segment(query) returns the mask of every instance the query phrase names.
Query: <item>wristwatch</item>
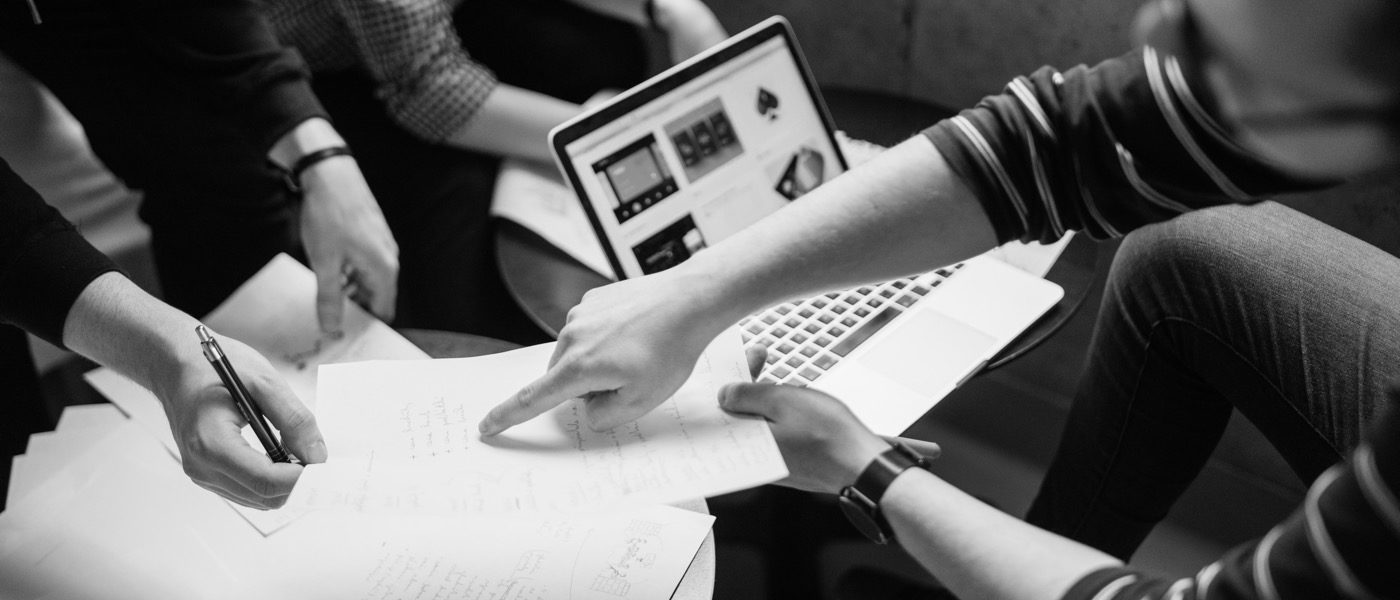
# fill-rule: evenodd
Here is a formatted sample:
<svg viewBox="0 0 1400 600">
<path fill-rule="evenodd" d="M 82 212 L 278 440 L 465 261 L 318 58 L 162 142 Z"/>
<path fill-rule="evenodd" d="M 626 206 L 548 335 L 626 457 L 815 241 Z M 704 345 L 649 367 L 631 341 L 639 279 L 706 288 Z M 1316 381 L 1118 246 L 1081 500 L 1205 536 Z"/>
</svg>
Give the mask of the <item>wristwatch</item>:
<svg viewBox="0 0 1400 600">
<path fill-rule="evenodd" d="M 853 485 L 847 486 L 840 491 L 838 502 L 843 513 L 852 524 L 867 537 L 878 544 L 887 544 L 893 537 L 892 529 L 880 508 L 879 503 L 891 483 L 907 469 L 915 467 L 927 470 L 930 461 L 903 443 L 891 442 L 891 448 L 878 455 L 863 471 Z"/>
</svg>

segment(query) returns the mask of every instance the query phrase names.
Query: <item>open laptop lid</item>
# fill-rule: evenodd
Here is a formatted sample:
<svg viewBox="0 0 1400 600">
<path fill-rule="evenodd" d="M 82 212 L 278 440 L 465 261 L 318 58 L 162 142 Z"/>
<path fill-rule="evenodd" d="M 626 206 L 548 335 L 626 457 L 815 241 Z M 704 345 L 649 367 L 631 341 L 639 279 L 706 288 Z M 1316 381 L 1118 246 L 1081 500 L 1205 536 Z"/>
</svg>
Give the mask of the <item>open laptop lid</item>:
<svg viewBox="0 0 1400 600">
<path fill-rule="evenodd" d="M 787 20 L 774 16 L 560 126 L 550 132 L 550 144 L 561 171 L 580 199 L 618 279 L 641 276 L 668 268 L 771 213 L 848 168 L 836 141 L 833 123 Z"/>
</svg>

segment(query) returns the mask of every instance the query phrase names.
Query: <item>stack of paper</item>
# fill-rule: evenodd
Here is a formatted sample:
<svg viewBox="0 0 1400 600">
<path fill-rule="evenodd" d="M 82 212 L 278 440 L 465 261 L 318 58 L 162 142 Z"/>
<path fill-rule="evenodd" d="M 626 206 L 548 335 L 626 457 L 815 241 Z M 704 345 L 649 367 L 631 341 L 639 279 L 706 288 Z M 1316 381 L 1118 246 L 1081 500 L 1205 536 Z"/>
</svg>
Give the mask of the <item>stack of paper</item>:
<svg viewBox="0 0 1400 600">
<path fill-rule="evenodd" d="M 69 408 L 56 432 L 34 436 L 26 454 L 16 457 L 6 513 L 0 514 L 0 597 L 8 599 L 57 598 L 68 600 L 315 599 L 460 598 L 669 598 L 709 529 L 713 517 L 658 505 L 619 515 L 479 519 L 427 518 L 324 512 L 309 514 L 270 536 L 263 536 L 213 495 L 192 484 L 158 442 L 108 404 Z"/>
<path fill-rule="evenodd" d="M 305 405 L 314 410 L 316 406 L 317 374 L 320 365 L 374 359 L 425 359 L 427 355 L 390 328 L 353 303 L 345 302 L 341 337 L 333 338 L 320 332 L 315 310 L 316 281 L 313 272 L 283 253 L 277 256 L 202 321 L 218 335 L 232 337 L 252 347 L 265 356 Z M 178 460 L 179 454 L 163 408 L 155 396 L 134 382 L 109 369 L 96 369 L 85 376 L 90 384 L 164 444 L 165 448 Z M 229 502 L 228 506 L 264 534 L 270 534 L 302 515 L 296 510 L 260 511 Z M 261 447 L 249 428 L 245 428 L 245 437 L 254 448 Z M 191 330 L 190 344 L 195 348 L 199 342 Z"/>
<path fill-rule="evenodd" d="M 717 391 L 723 384 L 750 380 L 736 329 L 713 341 L 682 390 L 638 421 L 604 432 L 591 431 L 584 421 L 582 400 L 574 400 L 490 439 L 481 437 L 476 426 L 489 409 L 544 373 L 554 347 L 553 343 L 485 357 L 424 361 L 384 361 L 322 367 L 318 418 L 332 455 L 326 464 L 308 466 L 287 504 L 299 508 L 343 508 L 374 512 L 471 515 L 528 513 L 538 511 L 591 512 L 710 496 L 769 483 L 788 473 L 765 421 L 726 414 L 717 404 Z"/>
<path fill-rule="evenodd" d="M 656 504 L 718 493 L 771 481 L 787 474 L 765 423 L 726 415 L 714 402 L 717 385 L 745 377 L 736 333 L 715 344 L 683 390 L 647 420 L 600 434 L 581 428 L 575 403 L 485 442 L 475 432 L 481 414 L 545 369 L 549 345 L 469 360 L 420 360 L 422 353 L 382 324 L 350 306 L 343 340 L 322 339 L 314 324 L 314 276 L 285 256 L 274 261 L 205 321 L 219 334 L 241 339 L 263 353 L 317 412 L 332 460 L 306 468 L 292 497 L 300 507 L 263 512 L 233 505 L 193 484 L 183 473 L 163 409 L 151 393 L 110 371 L 98 370 L 88 378 L 116 404 L 69 407 L 54 432 L 33 436 L 26 454 L 15 457 L 6 513 L 0 515 L 0 598 L 124 599 L 201 598 L 376 599 L 399 598 L 669 598 L 710 529 L 713 517 Z"/>
</svg>

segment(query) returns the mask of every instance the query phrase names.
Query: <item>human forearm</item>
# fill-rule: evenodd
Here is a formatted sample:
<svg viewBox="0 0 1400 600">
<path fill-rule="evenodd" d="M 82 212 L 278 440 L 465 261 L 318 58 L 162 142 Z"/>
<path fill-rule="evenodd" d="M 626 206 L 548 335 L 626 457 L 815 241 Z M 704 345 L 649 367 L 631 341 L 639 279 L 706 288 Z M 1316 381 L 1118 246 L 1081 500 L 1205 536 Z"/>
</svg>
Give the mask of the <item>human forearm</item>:
<svg viewBox="0 0 1400 600">
<path fill-rule="evenodd" d="M 278 138 L 268 150 L 267 158 L 275 164 L 285 169 L 289 169 L 301 158 L 313 152 L 335 146 L 345 146 L 345 141 L 328 121 L 322 118 L 317 117 L 304 120 Z"/>
<path fill-rule="evenodd" d="M 922 565 L 959 597 L 974 598 L 1035 599 L 1058 598 L 1085 575 L 1098 569 L 1121 564 L 1118 560 L 1097 550 L 1029 525 L 988 506 L 926 471 L 911 469 L 894 480 L 881 502 L 881 509 L 888 519 L 898 541 Z"/>
<path fill-rule="evenodd" d="M 449 143 L 461 147 L 501 156 L 527 159 L 547 163 L 552 161 L 547 139 L 549 131 L 557 125 L 579 114 L 583 108 L 578 105 L 529 90 L 500 83 L 493 89 L 471 119 L 450 136 Z"/>
<path fill-rule="evenodd" d="M 667 34 L 672 62 L 680 62 L 724 40 L 727 35 L 724 28 L 706 4 L 700 0 L 570 0 L 574 3 L 602 14 L 606 14 L 641 26 L 652 27 Z"/>
<path fill-rule="evenodd" d="M 160 377 L 158 372 L 183 363 L 198 353 L 188 351 L 199 347 L 194 335 L 195 319 L 155 299 L 118 273 L 108 273 L 97 278 L 85 288 L 69 312 L 63 331 L 63 343 L 78 353 L 124 374 L 146 387 L 154 389 Z"/>
<path fill-rule="evenodd" d="M 758 309 L 789 298 L 922 271 L 963 259 L 992 246 L 992 229 L 980 207 L 925 138 L 915 138 L 804 195 L 802 199 L 671 269 L 592 290 L 571 313 L 548 373 L 493 409 L 479 426 L 484 435 L 495 435 L 570 398 L 592 394 L 586 413 L 592 426 L 600 431 L 637 418 L 675 392 L 694 367 L 699 354 L 718 332 Z"/>
<path fill-rule="evenodd" d="M 117 269 L 109 259 L 91 246 L 56 210 L 44 203 L 43 199 L 0 159 L 0 323 L 11 323 L 54 344 L 62 345 L 64 324 L 71 308 L 83 291 L 101 274 Z"/>
<path fill-rule="evenodd" d="M 925 137 L 916 137 L 891 149 L 866 164 L 827 183 L 787 207 L 673 269 L 680 276 L 705 281 L 722 319 L 729 324 L 760 308 L 791 298 L 920 272 L 962 260 L 993 247 L 995 236 L 979 204 Z"/>
<path fill-rule="evenodd" d="M 568 0 L 574 4 L 589 9 L 595 12 L 640 25 L 648 24 L 645 4 L 647 0 Z"/>
<path fill-rule="evenodd" d="M 1119 564 L 1113 557 L 1025 524 L 978 501 L 921 468 L 900 449 L 896 449 L 866 428 L 843 402 L 818 390 L 783 385 L 733 384 L 719 391 L 718 403 L 725 411 L 762 417 L 767 421 L 790 472 L 780 485 L 826 494 L 844 494 L 845 506 L 870 516 L 872 528 L 881 516 L 888 522 L 889 530 L 880 525 L 881 533 L 898 541 L 917 560 L 960 598 L 1035 599 L 1059 598 L 1087 573 Z M 875 505 L 866 509 L 860 499 Z"/>
<path fill-rule="evenodd" d="M 69 311 L 63 330 L 63 342 L 72 349 L 127 376 L 153 392 L 162 403 L 186 473 L 197 484 L 238 503 L 259 508 L 280 507 L 300 473 L 299 465 L 272 462 L 262 450 L 248 446 L 239 431 L 246 424 L 214 370 L 207 364 L 195 332 L 196 320 L 146 294 L 122 275 L 108 272 L 87 286 Z M 224 337 L 221 344 L 230 362 L 237 365 L 240 378 L 293 454 L 303 462 L 323 462 L 327 454 L 313 417 L 262 356 L 236 340 Z"/>
<path fill-rule="evenodd" d="M 339 332 L 343 291 L 387 322 L 393 319 L 397 291 L 398 247 L 379 207 L 353 156 L 338 153 L 313 162 L 299 171 L 294 182 L 302 194 L 301 220 L 302 240 L 311 266 L 318 276 L 317 311 L 322 331 Z M 318 151 L 346 144 L 329 122 L 319 118 L 311 118 L 301 123 L 277 140 L 268 153 L 269 160 L 285 169 L 291 169 L 302 159 Z"/>
</svg>

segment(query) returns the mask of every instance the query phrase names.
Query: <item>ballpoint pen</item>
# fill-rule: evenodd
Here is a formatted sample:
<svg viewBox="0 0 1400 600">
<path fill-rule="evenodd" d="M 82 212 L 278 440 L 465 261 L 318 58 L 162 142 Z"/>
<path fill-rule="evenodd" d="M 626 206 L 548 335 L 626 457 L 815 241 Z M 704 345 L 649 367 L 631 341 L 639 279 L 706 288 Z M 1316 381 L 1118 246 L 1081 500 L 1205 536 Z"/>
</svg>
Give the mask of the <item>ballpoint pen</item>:
<svg viewBox="0 0 1400 600">
<path fill-rule="evenodd" d="M 289 455 L 276 436 L 258 405 L 248 392 L 220 347 L 207 328 L 202 324 L 195 327 L 205 356 L 228 390 L 239 411 L 252 428 L 267 454 L 275 462 L 289 462 Z"/>
</svg>

